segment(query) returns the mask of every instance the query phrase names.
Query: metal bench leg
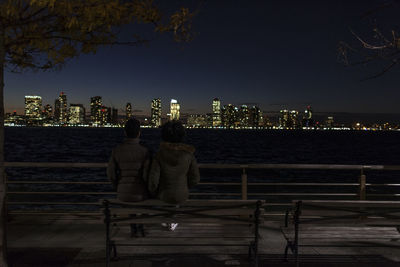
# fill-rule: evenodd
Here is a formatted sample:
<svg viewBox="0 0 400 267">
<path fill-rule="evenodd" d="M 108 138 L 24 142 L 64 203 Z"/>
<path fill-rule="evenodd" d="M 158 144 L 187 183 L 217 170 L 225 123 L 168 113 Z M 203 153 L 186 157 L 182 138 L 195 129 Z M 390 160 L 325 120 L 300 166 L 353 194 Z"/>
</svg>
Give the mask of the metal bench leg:
<svg viewBox="0 0 400 267">
<path fill-rule="evenodd" d="M 288 260 L 288 253 L 289 247 L 290 245 L 288 241 L 287 244 L 285 248 L 284 257 L 284 261 L 287 262 Z"/>
<path fill-rule="evenodd" d="M 251 261 L 252 261 L 252 242 L 251 242 L 248 248 L 248 260 Z"/>
<path fill-rule="evenodd" d="M 106 200 L 103 201 L 104 209 L 104 213 L 105 217 L 104 222 L 106 225 L 106 267 L 109 267 L 110 265 L 110 252 L 111 254 L 110 248 L 111 250 L 110 243 L 110 217 L 109 202 Z"/>
<path fill-rule="evenodd" d="M 114 261 L 117 260 L 117 248 L 114 242 L 112 240 L 111 243 L 111 247 L 110 256 L 112 251 L 113 253 L 113 257 L 110 259 Z"/>
</svg>

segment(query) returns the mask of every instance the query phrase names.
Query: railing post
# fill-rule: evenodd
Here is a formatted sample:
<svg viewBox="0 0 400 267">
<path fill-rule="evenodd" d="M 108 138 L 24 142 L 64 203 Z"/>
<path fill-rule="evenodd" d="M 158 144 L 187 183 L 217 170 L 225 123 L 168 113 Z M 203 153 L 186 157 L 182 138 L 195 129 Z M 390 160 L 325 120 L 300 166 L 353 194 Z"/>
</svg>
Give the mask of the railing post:
<svg viewBox="0 0 400 267">
<path fill-rule="evenodd" d="M 366 175 L 364 173 L 363 167 L 361 170 L 361 174 L 359 180 L 359 199 L 362 200 L 366 200 Z"/>
<path fill-rule="evenodd" d="M 247 177 L 246 170 L 244 167 L 243 170 L 241 177 L 242 196 L 242 200 L 247 200 Z"/>
</svg>

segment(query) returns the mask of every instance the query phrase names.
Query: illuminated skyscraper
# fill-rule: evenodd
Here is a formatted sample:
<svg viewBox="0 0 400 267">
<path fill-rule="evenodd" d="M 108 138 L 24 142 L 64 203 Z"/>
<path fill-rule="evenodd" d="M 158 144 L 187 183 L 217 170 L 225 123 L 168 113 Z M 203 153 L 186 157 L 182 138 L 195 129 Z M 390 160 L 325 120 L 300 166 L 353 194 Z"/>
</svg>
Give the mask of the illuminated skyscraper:
<svg viewBox="0 0 400 267">
<path fill-rule="evenodd" d="M 69 113 L 69 124 L 76 125 L 85 123 L 85 109 L 83 105 L 81 104 L 70 104 Z"/>
<path fill-rule="evenodd" d="M 90 114 L 91 114 L 90 118 L 92 123 L 95 124 L 100 124 L 102 120 L 102 110 L 101 112 L 102 106 L 102 97 L 100 96 L 93 96 L 95 97 L 91 97 L 90 106 Z"/>
<path fill-rule="evenodd" d="M 59 121 L 60 113 L 60 102 L 58 98 L 55 100 L 54 111 L 54 121 L 58 121 L 57 122 Z"/>
<path fill-rule="evenodd" d="M 42 100 L 41 96 L 25 96 L 25 116 L 29 119 L 40 119 L 41 115 L 41 112 Z"/>
<path fill-rule="evenodd" d="M 151 103 L 151 124 L 153 127 L 157 127 L 161 126 L 161 116 L 162 112 L 161 107 L 161 99 L 159 98 L 155 99 L 153 99 Z"/>
<path fill-rule="evenodd" d="M 237 126 L 238 126 L 239 123 L 238 108 L 231 104 L 229 104 L 223 106 L 221 114 L 222 122 L 223 126 L 227 128 L 233 128 Z"/>
<path fill-rule="evenodd" d="M 311 108 L 311 106 L 307 106 L 307 107 L 304 113 L 303 122 L 303 126 L 306 127 L 313 127 L 314 125 L 314 121 L 312 115 L 313 117 L 313 112 Z"/>
<path fill-rule="evenodd" d="M 132 107 L 131 103 L 127 103 L 126 106 L 126 120 L 129 120 L 132 116 Z"/>
<path fill-rule="evenodd" d="M 251 126 L 250 123 L 250 117 L 249 110 L 247 106 L 248 105 L 242 105 L 240 109 L 239 114 L 240 126 L 245 128 Z"/>
<path fill-rule="evenodd" d="M 221 108 L 220 101 L 218 98 L 214 98 L 216 99 L 213 99 L 212 108 L 213 113 L 212 114 L 212 125 L 213 127 L 217 127 L 221 126 L 222 121 L 221 118 Z"/>
<path fill-rule="evenodd" d="M 52 118 L 53 112 L 52 106 L 49 104 L 48 104 L 43 107 L 42 115 L 45 120 L 48 120 Z"/>
<path fill-rule="evenodd" d="M 298 111 L 293 110 L 289 111 L 290 110 L 281 110 L 280 113 L 281 113 L 281 117 L 279 118 L 280 126 L 280 127 L 285 128 L 296 129 L 298 126 L 298 120 L 297 115 L 298 117 Z"/>
<path fill-rule="evenodd" d="M 170 108 L 170 120 L 179 120 L 180 116 L 180 104 L 175 99 L 171 99 Z"/>
<path fill-rule="evenodd" d="M 255 128 L 263 127 L 264 122 L 263 121 L 263 115 L 261 109 L 256 106 L 252 106 L 249 110 L 249 126 Z"/>
<path fill-rule="evenodd" d="M 67 96 L 62 92 L 61 92 L 58 98 L 58 101 L 56 101 L 56 109 L 55 114 L 56 112 L 58 116 L 55 118 L 59 123 L 63 124 L 67 123 L 68 115 L 67 100 Z"/>
<path fill-rule="evenodd" d="M 101 106 L 98 111 L 98 115 L 99 121 L 96 123 L 99 125 L 104 125 L 111 120 L 111 107 L 109 110 L 107 107 L 103 106 Z"/>
</svg>

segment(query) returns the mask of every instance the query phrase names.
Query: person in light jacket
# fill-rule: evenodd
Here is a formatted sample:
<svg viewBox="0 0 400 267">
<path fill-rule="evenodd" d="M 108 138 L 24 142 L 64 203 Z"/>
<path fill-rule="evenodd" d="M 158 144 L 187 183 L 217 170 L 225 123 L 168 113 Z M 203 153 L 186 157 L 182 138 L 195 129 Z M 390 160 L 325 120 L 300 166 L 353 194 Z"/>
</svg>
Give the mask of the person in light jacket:
<svg viewBox="0 0 400 267">
<path fill-rule="evenodd" d="M 181 122 L 177 121 L 170 121 L 162 126 L 162 140 L 159 151 L 155 155 L 153 158 L 149 174 L 149 179 L 148 183 L 150 194 L 167 203 L 178 204 L 183 202 L 189 198 L 189 188 L 192 187 L 198 183 L 200 179 L 199 169 L 198 168 L 196 159 L 194 155 L 195 149 L 193 146 L 182 143 L 185 136 L 185 130 Z"/>
<path fill-rule="evenodd" d="M 131 202 L 135 202 L 142 201 L 148 198 L 147 180 L 149 167 L 151 160 L 149 150 L 145 147 L 139 144 L 140 130 L 140 122 L 135 119 L 130 119 L 126 122 L 125 129 L 126 138 L 123 143 L 115 147 L 112 152 L 107 169 L 107 175 L 116 189 L 118 199 L 122 201 Z"/>
</svg>

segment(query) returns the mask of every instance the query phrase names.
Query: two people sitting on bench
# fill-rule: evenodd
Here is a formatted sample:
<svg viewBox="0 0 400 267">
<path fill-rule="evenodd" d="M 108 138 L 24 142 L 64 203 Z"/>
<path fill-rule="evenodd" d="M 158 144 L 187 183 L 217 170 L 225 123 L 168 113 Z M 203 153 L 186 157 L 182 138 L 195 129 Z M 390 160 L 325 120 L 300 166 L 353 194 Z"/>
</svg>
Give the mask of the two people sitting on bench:
<svg viewBox="0 0 400 267">
<path fill-rule="evenodd" d="M 194 156 L 195 147 L 182 143 L 186 134 L 182 123 L 178 121 L 172 121 L 168 122 L 162 126 L 162 140 L 159 151 L 155 155 L 151 163 L 151 155 L 148 149 L 139 144 L 140 130 L 140 122 L 135 119 L 129 119 L 125 126 L 125 130 L 126 138 L 123 143 L 115 147 L 112 152 L 107 169 L 107 175 L 116 189 L 118 199 L 122 201 L 131 202 L 135 202 L 142 201 L 150 197 L 156 197 L 165 202 L 173 204 L 178 204 L 183 202 L 188 199 L 189 193 L 188 188 L 197 184 L 200 179 L 199 170 L 197 166 L 197 162 Z M 143 236 L 143 227 L 131 224 L 131 234 L 135 235 L 138 229 L 141 231 Z M 174 230 L 178 224 L 169 224 L 170 230 Z"/>
</svg>

